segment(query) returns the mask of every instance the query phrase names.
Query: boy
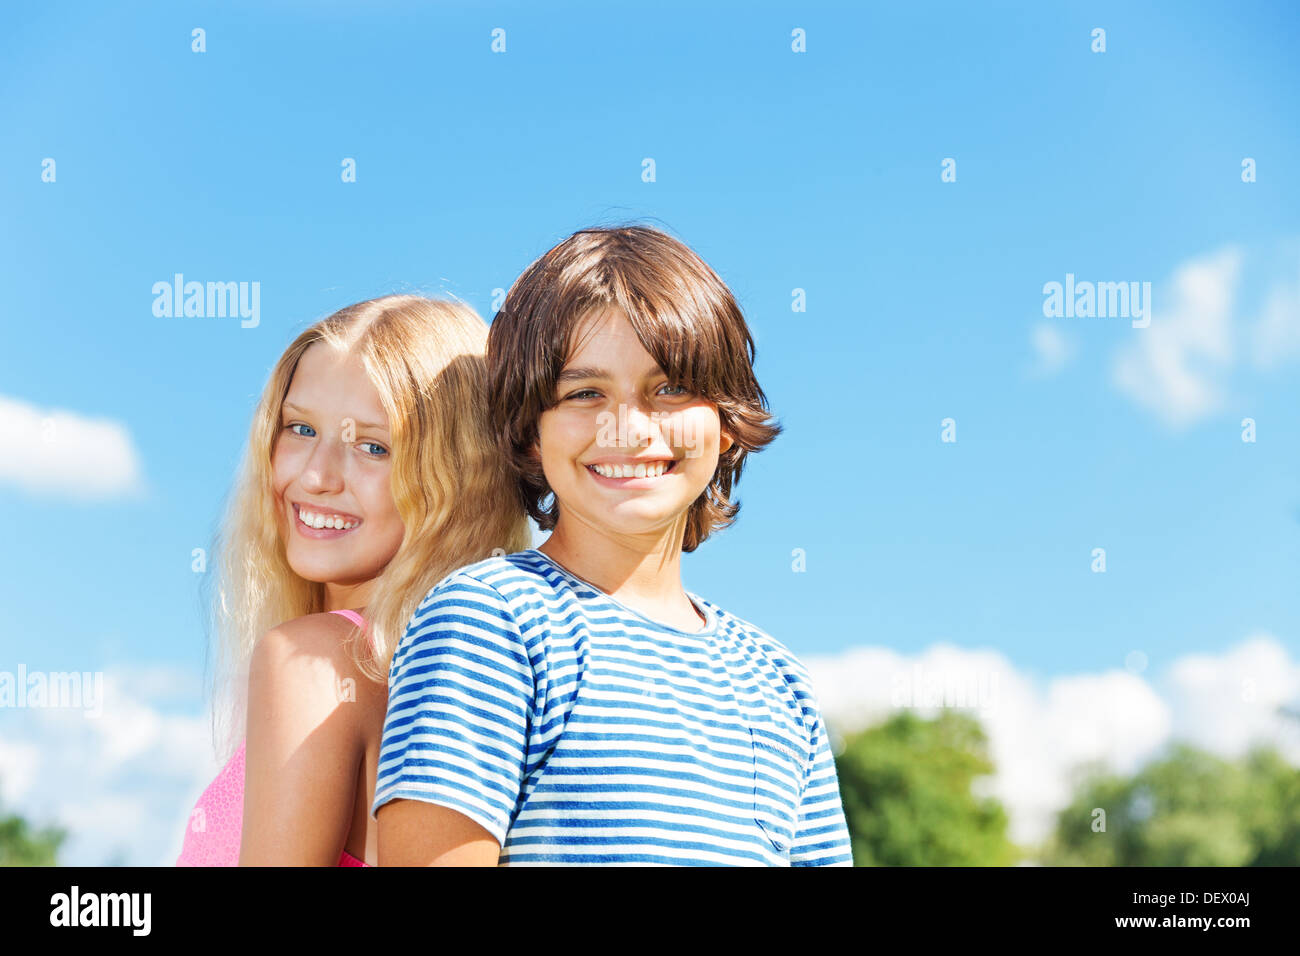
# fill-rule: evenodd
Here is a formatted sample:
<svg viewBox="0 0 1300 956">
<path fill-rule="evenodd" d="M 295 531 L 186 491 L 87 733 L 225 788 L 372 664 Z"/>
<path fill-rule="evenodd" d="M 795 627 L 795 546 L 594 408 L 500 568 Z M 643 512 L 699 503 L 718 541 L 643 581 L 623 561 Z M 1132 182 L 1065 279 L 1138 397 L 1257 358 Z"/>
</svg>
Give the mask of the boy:
<svg viewBox="0 0 1300 956">
<path fill-rule="evenodd" d="M 488 351 L 492 422 L 525 508 L 550 536 L 541 547 L 476 563 L 446 577 L 420 604 L 393 658 L 375 799 L 380 865 L 582 863 L 697 865 L 852 865 L 849 840 L 827 735 L 805 669 L 779 641 L 682 587 L 679 562 L 739 510 L 729 497 L 748 453 L 765 447 L 779 432 L 752 372 L 753 341 L 734 298 L 714 271 L 682 243 L 650 228 L 580 230 L 533 263 L 515 283 L 491 326 Z"/>
</svg>

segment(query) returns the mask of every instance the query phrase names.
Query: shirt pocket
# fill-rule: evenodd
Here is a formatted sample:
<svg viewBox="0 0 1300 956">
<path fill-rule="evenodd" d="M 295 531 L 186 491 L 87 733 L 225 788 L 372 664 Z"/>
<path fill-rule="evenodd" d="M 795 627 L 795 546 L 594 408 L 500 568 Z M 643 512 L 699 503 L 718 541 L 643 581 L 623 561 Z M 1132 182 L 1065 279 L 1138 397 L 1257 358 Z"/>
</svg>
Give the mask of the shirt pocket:
<svg viewBox="0 0 1300 956">
<path fill-rule="evenodd" d="M 775 851 L 787 857 L 794 839 L 804 773 L 804 756 L 797 753 L 793 745 L 778 732 L 776 723 L 765 723 L 757 726 L 749 725 L 754 764 L 753 810 L 755 819 Z"/>
</svg>

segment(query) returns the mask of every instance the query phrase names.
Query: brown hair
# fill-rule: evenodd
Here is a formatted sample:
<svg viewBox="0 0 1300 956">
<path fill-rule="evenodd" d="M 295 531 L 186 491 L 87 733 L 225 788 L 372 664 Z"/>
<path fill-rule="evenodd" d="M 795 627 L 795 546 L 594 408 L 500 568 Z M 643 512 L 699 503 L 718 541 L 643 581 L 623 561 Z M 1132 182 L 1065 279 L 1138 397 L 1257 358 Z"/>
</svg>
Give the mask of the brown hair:
<svg viewBox="0 0 1300 956">
<path fill-rule="evenodd" d="M 558 502 L 544 503 L 552 493 L 534 453 L 540 415 L 556 404 L 556 380 L 574 350 L 574 330 L 591 312 L 614 306 L 626 315 L 641 344 L 672 380 L 717 405 L 721 427 L 734 441 L 721 455 L 713 479 L 688 512 L 683 550 L 690 553 L 714 531 L 731 524 L 740 507 L 730 499 L 748 453 L 762 449 L 782 431 L 772 418 L 752 368 L 755 352 L 753 339 L 738 304 L 724 282 L 699 256 L 678 240 L 648 226 L 626 225 L 579 230 L 536 260 L 517 278 L 491 325 L 488 342 L 489 414 L 504 456 L 515 478 L 521 503 L 542 530 L 552 530 L 558 518 Z"/>
</svg>

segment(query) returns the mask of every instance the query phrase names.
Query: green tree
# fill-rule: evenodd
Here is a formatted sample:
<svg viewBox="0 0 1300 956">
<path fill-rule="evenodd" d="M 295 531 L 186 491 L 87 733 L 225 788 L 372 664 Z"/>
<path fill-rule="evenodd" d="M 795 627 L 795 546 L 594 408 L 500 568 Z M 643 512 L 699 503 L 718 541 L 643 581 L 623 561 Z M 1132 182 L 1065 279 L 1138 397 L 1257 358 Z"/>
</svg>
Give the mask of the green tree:
<svg viewBox="0 0 1300 956">
<path fill-rule="evenodd" d="M 35 831 L 23 817 L 16 815 L 6 815 L 0 810 L 0 866 L 57 866 L 57 852 L 68 834 L 58 827 L 47 827 Z"/>
<path fill-rule="evenodd" d="M 844 750 L 835 760 L 856 865 L 1009 865 L 1018 861 L 1019 849 L 1007 839 L 1007 814 L 997 799 L 976 796 L 972 783 L 995 769 L 987 755 L 987 740 L 978 722 L 966 714 L 945 710 L 935 720 L 924 720 L 906 711 L 846 739 Z"/>
<path fill-rule="evenodd" d="M 1240 761 L 1227 761 L 1186 744 L 1175 743 L 1161 759 L 1151 762 L 1129 779 L 1096 767 L 1085 768 L 1069 806 L 1058 815 L 1055 832 L 1041 852 L 1042 862 L 1056 865 L 1152 866 L 1300 865 L 1300 769 L 1290 766 L 1272 747 L 1256 748 Z"/>
</svg>

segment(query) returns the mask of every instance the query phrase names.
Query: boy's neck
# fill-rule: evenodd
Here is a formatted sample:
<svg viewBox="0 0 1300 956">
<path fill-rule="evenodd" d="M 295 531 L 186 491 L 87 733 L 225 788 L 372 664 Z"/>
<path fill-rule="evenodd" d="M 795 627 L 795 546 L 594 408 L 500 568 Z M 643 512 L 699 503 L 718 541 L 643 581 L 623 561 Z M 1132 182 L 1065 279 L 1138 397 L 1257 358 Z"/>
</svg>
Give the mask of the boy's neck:
<svg viewBox="0 0 1300 956">
<path fill-rule="evenodd" d="M 651 618 L 687 631 L 704 629 L 705 624 L 686 595 L 681 580 L 681 542 L 684 535 L 684 525 L 655 540 L 638 539 L 623 540 L 596 533 L 577 533 L 566 527 L 562 517 L 548 539 L 537 549 L 578 577 Z"/>
</svg>

